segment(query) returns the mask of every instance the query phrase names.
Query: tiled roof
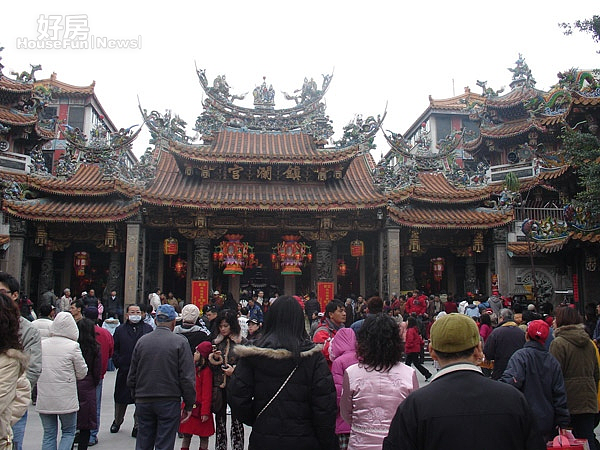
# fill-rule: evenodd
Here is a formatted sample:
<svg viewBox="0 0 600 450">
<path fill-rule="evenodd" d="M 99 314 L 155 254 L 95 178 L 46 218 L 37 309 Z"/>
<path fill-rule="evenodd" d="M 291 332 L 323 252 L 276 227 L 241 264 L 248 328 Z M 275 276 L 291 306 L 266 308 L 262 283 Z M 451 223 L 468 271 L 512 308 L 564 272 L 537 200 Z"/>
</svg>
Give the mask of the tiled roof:
<svg viewBox="0 0 600 450">
<path fill-rule="evenodd" d="M 388 207 L 389 216 L 396 223 L 403 226 L 418 228 L 441 229 L 488 229 L 502 226 L 508 224 L 514 219 L 511 211 L 503 212 L 482 208 L 441 208 L 421 207 L 412 205 L 404 208 Z"/>
<path fill-rule="evenodd" d="M 0 246 L 4 246 L 10 242 L 10 236 L 8 235 L 0 235 Z"/>
<path fill-rule="evenodd" d="M 431 203 L 447 203 L 451 204 L 462 203 L 471 203 L 483 200 L 488 199 L 492 190 L 490 187 L 475 188 L 465 188 L 459 189 L 449 183 L 443 173 L 420 173 L 418 177 L 420 182 L 414 188 L 410 197 L 414 200 Z"/>
<path fill-rule="evenodd" d="M 584 106 L 596 106 L 600 105 L 600 97 L 587 97 L 575 92 L 572 93 L 572 98 L 573 104 Z"/>
<path fill-rule="evenodd" d="M 531 250 L 534 256 L 538 255 L 542 253 L 547 254 L 554 253 L 560 251 L 569 240 L 569 235 L 563 238 L 545 241 L 531 241 Z M 507 244 L 507 251 L 512 253 L 512 256 L 529 256 L 529 243 L 520 241 L 522 242 L 511 242 Z"/>
<path fill-rule="evenodd" d="M 14 110 L 5 106 L 0 106 L 0 120 L 3 124 L 21 126 L 32 125 L 37 123 L 38 119 L 37 115 L 33 114 L 27 114 L 20 112 Z"/>
<path fill-rule="evenodd" d="M 571 167 L 568 165 L 564 165 L 559 167 L 551 169 L 547 169 L 539 173 L 538 178 L 541 180 L 550 180 L 558 178 L 565 174 L 569 169 Z"/>
<path fill-rule="evenodd" d="M 122 193 L 130 196 L 136 194 L 132 191 L 132 187 L 116 179 L 112 179 L 108 180 L 104 179 L 98 165 L 94 164 L 81 164 L 74 175 L 67 180 L 50 177 L 36 176 L 30 176 L 27 183 L 32 187 L 43 192 L 68 196 L 87 196 L 91 197 L 100 196 L 104 196 L 117 193 Z"/>
<path fill-rule="evenodd" d="M 295 183 L 271 181 L 258 182 L 206 179 L 200 180 L 195 177 L 185 177 L 179 170 L 174 157 L 168 153 L 163 153 L 157 168 L 157 175 L 153 184 L 141 194 L 143 201 L 153 205 L 214 209 L 247 210 L 327 211 L 349 209 L 367 209 L 385 206 L 386 202 L 384 195 L 377 191 L 373 183 L 371 173 L 373 162 L 370 153 L 354 158 L 343 180 L 331 180 L 327 182 L 299 182 Z"/>
<path fill-rule="evenodd" d="M 521 105 L 525 101 L 537 96 L 543 96 L 547 93 L 533 88 L 523 87 L 521 88 L 516 88 L 504 95 L 496 97 L 491 97 L 486 100 L 486 105 L 491 108 L 500 109 L 508 108 Z"/>
<path fill-rule="evenodd" d="M 32 83 L 27 83 L 13 80 L 3 75 L 0 75 L 0 90 L 3 90 L 16 93 L 21 93 L 28 92 L 32 91 L 33 87 Z"/>
<path fill-rule="evenodd" d="M 36 86 L 40 86 L 51 87 L 57 89 L 60 94 L 85 95 L 85 96 L 94 94 L 95 82 L 94 80 L 89 86 L 76 86 L 65 83 L 60 81 L 56 79 L 56 73 L 52 73 L 51 78 L 48 79 L 38 80 L 33 84 Z"/>
<path fill-rule="evenodd" d="M 247 163 L 296 164 L 304 165 L 317 163 L 322 164 L 330 164 L 346 162 L 356 155 L 359 150 L 358 146 L 351 147 L 343 150 L 317 149 L 311 136 L 301 132 L 286 133 L 258 132 L 228 129 L 219 133 L 213 145 L 194 145 L 179 143 L 173 143 L 169 150 L 175 155 L 185 159 L 198 161 Z"/>
<path fill-rule="evenodd" d="M 480 129 L 481 137 L 491 139 L 506 138 L 520 135 L 528 132 L 533 129 L 536 129 L 541 132 L 546 132 L 545 128 L 537 123 L 538 122 L 528 118 L 519 120 L 504 122 L 496 125 L 481 127 Z"/>
<path fill-rule="evenodd" d="M 90 222 L 101 223 L 107 223 L 125 220 L 137 214 L 142 202 L 136 201 L 111 200 L 101 201 L 77 201 L 45 198 L 25 201 L 4 200 L 3 210 L 10 215 L 23 219 L 35 221 L 70 223 Z"/>
<path fill-rule="evenodd" d="M 434 99 L 429 95 L 429 104 L 432 109 L 441 110 L 466 110 L 466 102 L 480 101 L 484 101 L 485 99 L 482 95 L 471 92 L 467 86 L 464 93 L 457 96 L 446 99 Z"/>
</svg>

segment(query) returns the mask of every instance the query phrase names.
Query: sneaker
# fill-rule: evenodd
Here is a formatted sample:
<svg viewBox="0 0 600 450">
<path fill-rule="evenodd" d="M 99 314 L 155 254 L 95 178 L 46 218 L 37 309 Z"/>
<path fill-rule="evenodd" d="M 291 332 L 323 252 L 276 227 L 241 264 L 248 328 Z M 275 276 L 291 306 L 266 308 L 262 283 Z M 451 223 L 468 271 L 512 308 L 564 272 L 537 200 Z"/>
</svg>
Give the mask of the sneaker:
<svg viewBox="0 0 600 450">
<path fill-rule="evenodd" d="M 120 427 L 120 425 L 117 425 L 113 420 L 113 422 L 110 428 L 110 433 L 117 433 L 119 431 Z"/>
</svg>

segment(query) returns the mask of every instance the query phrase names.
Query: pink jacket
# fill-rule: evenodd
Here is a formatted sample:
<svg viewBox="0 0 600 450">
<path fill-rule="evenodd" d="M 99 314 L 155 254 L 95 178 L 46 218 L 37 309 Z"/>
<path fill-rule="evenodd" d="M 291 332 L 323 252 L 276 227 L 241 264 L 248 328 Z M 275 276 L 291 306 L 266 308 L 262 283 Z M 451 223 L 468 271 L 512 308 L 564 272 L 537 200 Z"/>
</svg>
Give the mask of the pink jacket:
<svg viewBox="0 0 600 450">
<path fill-rule="evenodd" d="M 367 371 L 360 363 L 353 365 L 346 369 L 340 403 L 340 411 L 342 416 L 351 426 L 349 448 L 356 450 L 381 450 L 383 440 L 388 433 L 390 425 L 400 403 L 412 392 L 419 388 L 418 382 L 415 370 L 400 362 L 387 372 Z"/>
<path fill-rule="evenodd" d="M 356 354 L 356 333 L 350 328 L 341 328 L 332 341 L 330 350 L 333 361 L 331 369 L 337 393 L 337 397 L 338 413 L 336 419 L 336 434 L 350 434 L 350 425 L 343 420 L 339 412 L 340 397 L 342 390 L 344 371 L 350 366 L 358 362 Z"/>
</svg>

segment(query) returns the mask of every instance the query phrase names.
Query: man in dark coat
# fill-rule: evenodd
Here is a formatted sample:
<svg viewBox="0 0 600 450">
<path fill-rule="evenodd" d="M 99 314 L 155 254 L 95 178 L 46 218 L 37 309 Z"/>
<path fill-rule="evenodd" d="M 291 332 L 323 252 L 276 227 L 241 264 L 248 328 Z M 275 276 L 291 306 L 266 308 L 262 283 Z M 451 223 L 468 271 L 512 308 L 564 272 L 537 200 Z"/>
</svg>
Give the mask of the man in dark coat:
<svg viewBox="0 0 600 450">
<path fill-rule="evenodd" d="M 525 343 L 525 332 L 518 326 L 514 320 L 514 315 L 511 310 L 506 308 L 500 310 L 499 322 L 499 326 L 494 329 L 486 341 L 484 348 L 485 359 L 489 361 L 494 361 L 494 367 L 491 376 L 492 379 L 499 380 L 507 366 L 510 359 L 514 352 L 523 347 Z"/>
<path fill-rule="evenodd" d="M 129 388 L 127 386 L 127 380 L 133 352 L 135 346 L 138 340 L 144 335 L 153 331 L 151 326 L 141 321 L 142 317 L 141 309 L 139 305 L 128 305 L 125 316 L 127 321 L 115 330 L 113 337 L 114 341 L 114 346 L 113 363 L 118 370 L 115 382 L 114 400 L 115 404 L 115 413 L 114 420 L 110 428 L 110 433 L 117 433 L 124 420 L 124 418 L 128 404 L 133 404 L 134 400 L 131 396 Z M 134 414 L 134 427 L 132 431 L 132 436 L 137 436 L 137 421 Z"/>
<path fill-rule="evenodd" d="M 195 385 L 196 377 L 193 358 L 187 339 L 173 332 L 177 315 L 173 305 L 163 304 L 158 307 L 155 320 L 157 326 L 154 332 L 140 338 L 134 349 L 127 381 L 136 401 L 136 414 L 139 424 L 139 434 L 136 441 L 136 450 L 152 450 L 173 449 L 179 425 L 190 418 L 196 399 Z M 181 401 L 183 397 L 183 412 Z"/>
<path fill-rule="evenodd" d="M 123 320 L 123 308 L 121 300 L 117 296 L 116 290 L 111 290 L 110 295 L 106 300 L 107 317 L 113 317 L 115 314 L 122 323 Z"/>
<path fill-rule="evenodd" d="M 483 356 L 478 327 L 473 319 L 465 315 L 456 313 L 447 315 L 435 321 L 431 328 L 429 350 L 432 358 L 440 364 L 441 369 L 433 378 L 430 384 L 412 393 L 400 404 L 390 426 L 389 433 L 383 443 L 382 450 L 412 449 L 435 450 L 475 449 L 480 448 L 488 450 L 545 450 L 546 445 L 535 424 L 533 414 L 523 394 L 516 389 L 484 377 L 477 363 Z M 479 424 L 493 424 L 493 433 L 486 427 Z"/>
</svg>

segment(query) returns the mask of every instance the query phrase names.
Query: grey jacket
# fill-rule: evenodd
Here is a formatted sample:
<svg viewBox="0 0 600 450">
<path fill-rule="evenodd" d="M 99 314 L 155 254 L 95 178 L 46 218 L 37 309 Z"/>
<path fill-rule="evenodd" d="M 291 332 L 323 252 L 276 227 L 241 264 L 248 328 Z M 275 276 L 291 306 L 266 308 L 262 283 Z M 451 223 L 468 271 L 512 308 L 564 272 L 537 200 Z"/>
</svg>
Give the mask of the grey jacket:
<svg viewBox="0 0 600 450">
<path fill-rule="evenodd" d="M 20 340 L 23 346 L 24 353 L 29 356 L 29 363 L 26 374 L 27 378 L 32 386 L 35 386 L 42 371 L 42 360 L 41 337 L 39 331 L 28 320 L 21 316 L 19 328 Z"/>
</svg>

